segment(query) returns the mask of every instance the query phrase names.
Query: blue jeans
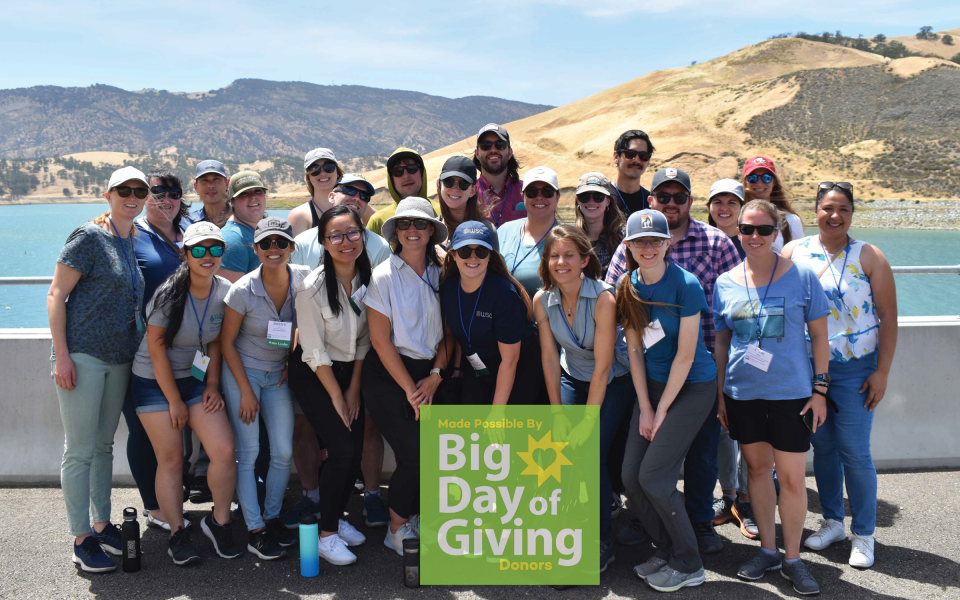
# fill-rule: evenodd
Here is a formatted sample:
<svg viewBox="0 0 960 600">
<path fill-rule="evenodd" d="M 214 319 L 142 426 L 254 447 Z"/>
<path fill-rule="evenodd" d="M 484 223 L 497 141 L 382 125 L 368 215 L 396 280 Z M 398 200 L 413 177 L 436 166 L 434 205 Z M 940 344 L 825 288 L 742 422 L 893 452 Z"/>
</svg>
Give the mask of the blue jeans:
<svg viewBox="0 0 960 600">
<path fill-rule="evenodd" d="M 282 371 L 270 372 L 252 369 L 245 369 L 246 376 L 260 403 L 258 417 L 249 424 L 244 424 L 239 417 L 241 393 L 238 383 L 224 360 L 221 375 L 221 383 L 228 414 L 235 438 L 237 458 L 237 494 L 248 530 L 254 530 L 264 527 L 264 522 L 278 517 L 289 478 L 292 458 L 292 440 L 294 423 L 293 398 L 286 382 L 277 387 Z M 260 416 L 268 433 L 270 449 L 270 462 L 266 482 L 266 492 L 262 513 L 257 494 L 257 487 L 254 466 L 260 451 Z"/>
<path fill-rule="evenodd" d="M 854 359 L 847 362 L 829 362 L 829 370 L 832 380 L 828 392 L 839 408 L 839 414 L 829 409 L 827 420 L 811 438 L 814 454 L 814 470 L 824 518 L 833 519 L 843 523 L 844 513 L 843 485 L 845 479 L 852 512 L 851 531 L 858 535 L 872 535 L 875 531 L 877 499 L 877 476 L 871 453 L 870 439 L 874 414 L 863 406 L 867 397 L 867 392 L 860 394 L 859 390 L 868 376 L 877 369 L 876 352 L 858 360 Z"/>
<path fill-rule="evenodd" d="M 719 402 L 715 400 L 714 404 L 688 451 L 683 465 L 684 479 L 684 502 L 686 510 L 692 523 L 710 522 L 714 519 L 713 496 L 719 472 L 718 453 L 721 426 L 717 415 Z"/>
<path fill-rule="evenodd" d="M 608 469 L 608 461 L 609 451 L 615 436 L 625 418 L 629 420 L 631 401 L 634 397 L 630 373 L 615 378 L 607 385 L 606 392 L 600 411 L 599 423 L 600 479 L 599 497 L 600 501 L 600 539 L 607 543 L 611 542 L 610 530 L 612 517 L 610 503 L 612 492 L 611 478 Z M 561 402 L 565 405 L 583 405 L 587 403 L 590 382 L 576 379 L 562 371 L 561 378 Z"/>
</svg>

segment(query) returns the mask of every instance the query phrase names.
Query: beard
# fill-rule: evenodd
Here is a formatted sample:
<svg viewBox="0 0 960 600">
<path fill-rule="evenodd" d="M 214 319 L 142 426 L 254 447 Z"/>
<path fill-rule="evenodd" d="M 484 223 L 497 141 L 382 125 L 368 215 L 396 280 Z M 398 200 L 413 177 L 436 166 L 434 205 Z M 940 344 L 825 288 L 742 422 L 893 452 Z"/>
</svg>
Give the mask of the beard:
<svg viewBox="0 0 960 600">
<path fill-rule="evenodd" d="M 492 175 L 498 175 L 502 173 L 507 169 L 509 160 L 504 160 L 501 156 L 499 166 L 495 168 L 489 164 L 488 159 L 481 160 L 481 165 L 483 170 Z"/>
</svg>

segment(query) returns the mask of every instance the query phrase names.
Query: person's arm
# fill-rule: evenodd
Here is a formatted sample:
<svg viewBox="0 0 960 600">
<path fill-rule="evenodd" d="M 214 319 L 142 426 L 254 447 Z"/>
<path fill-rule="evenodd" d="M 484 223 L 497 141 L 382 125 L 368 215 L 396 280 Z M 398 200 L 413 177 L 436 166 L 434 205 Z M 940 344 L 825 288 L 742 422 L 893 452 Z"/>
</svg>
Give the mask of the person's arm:
<svg viewBox="0 0 960 600">
<path fill-rule="evenodd" d="M 799 240 L 794 239 L 783 247 L 780 253 L 781 258 L 786 258 L 788 259 L 792 257 L 792 253 L 793 249 L 797 246 Z"/>
<path fill-rule="evenodd" d="M 440 347 L 434 361 L 434 368 L 444 371 L 449 363 L 450 355 L 453 347 L 458 347 L 456 340 L 449 326 L 445 326 L 444 336 L 441 341 Z M 430 405 L 437 390 L 442 381 L 442 376 L 435 373 L 431 373 L 427 376 L 416 383 L 418 394 L 420 399 L 418 403 Z"/>
<path fill-rule="evenodd" d="M 306 203 L 298 206 L 291 210 L 287 217 L 287 221 L 290 223 L 294 238 L 311 227 L 312 223 L 312 216 L 310 212 L 309 205 Z"/>
<path fill-rule="evenodd" d="M 827 315 L 806 323 L 810 337 L 814 364 L 814 374 L 828 373 L 829 365 L 829 338 L 827 320 Z M 815 387 L 814 392 L 801 411 L 802 416 L 809 410 L 813 410 L 814 415 L 812 433 L 816 433 L 816 429 L 825 422 L 827 414 L 826 409 L 826 399 L 823 393 L 828 393 L 828 389 Z"/>
<path fill-rule="evenodd" d="M 626 242 L 622 242 L 611 259 L 605 280 L 606 284 L 607 283 L 616 287 L 621 276 L 627 272 L 627 264 L 626 255 L 627 249 Z"/>
<path fill-rule="evenodd" d="M 207 349 L 209 360 L 207 371 L 205 389 L 203 395 L 202 405 L 206 413 L 213 413 L 222 409 L 225 404 L 219 390 L 222 362 L 220 335 L 218 334 L 217 338 L 208 344 Z"/>
<path fill-rule="evenodd" d="M 66 335 L 66 300 L 78 283 L 82 275 L 79 271 L 58 261 L 53 279 L 47 295 L 47 306 L 49 322 L 56 360 L 54 373 L 56 384 L 64 390 L 73 390 L 76 385 L 76 370 L 73 362 L 70 358 Z"/>
<path fill-rule="evenodd" d="M 601 293 L 597 299 L 594 317 L 595 325 L 594 348 L 594 358 L 595 364 L 588 391 L 587 406 L 602 406 L 605 396 L 608 383 L 608 379 L 615 355 L 616 333 L 616 303 L 613 294 Z M 570 441 L 573 447 L 579 447 L 589 438 L 596 424 L 596 419 L 587 412 L 582 420 L 570 434 Z"/>
<path fill-rule="evenodd" d="M 241 392 L 241 403 L 238 416 L 246 424 L 250 424 L 255 418 L 259 410 L 259 402 L 246 375 L 240 355 L 235 344 L 244 316 L 228 305 L 225 308 L 220 336 L 221 340 L 221 350 L 223 357 Z"/>
<path fill-rule="evenodd" d="M 498 341 L 498 346 L 501 358 L 501 362 L 498 370 L 495 391 L 493 401 L 493 405 L 498 406 L 507 404 L 516 378 L 516 370 L 519 359 L 521 347 L 521 341 L 509 345 Z"/>
<path fill-rule="evenodd" d="M 188 411 L 177 386 L 172 366 L 167 355 L 167 348 L 163 338 L 167 328 L 148 324 L 147 331 L 148 350 L 153 368 L 155 378 L 169 405 L 169 415 L 172 429 L 182 430 L 188 419 Z"/>
<path fill-rule="evenodd" d="M 718 393 L 718 418 L 725 429 L 729 429 L 725 404 L 724 390 L 726 370 L 729 358 L 729 352 L 732 336 L 732 331 L 728 329 L 717 330 L 715 334 L 715 346 L 713 356 L 717 371 Z"/>
<path fill-rule="evenodd" d="M 354 366 L 350 382 L 347 389 L 344 394 L 348 410 L 348 418 L 351 423 L 357 419 L 360 413 L 361 387 L 361 376 L 364 358 L 358 358 L 354 360 Z"/>
<path fill-rule="evenodd" d="M 545 385 L 554 418 L 554 424 L 555 440 L 565 442 L 571 425 L 562 410 L 561 391 L 561 375 L 560 356 L 557 343 L 550 327 L 549 319 L 543 306 L 543 294 L 542 290 L 536 293 L 533 300 L 534 319 L 537 324 L 541 349 L 541 361 L 545 379 Z"/>
<path fill-rule="evenodd" d="M 664 421 L 668 411 L 685 382 L 694 360 L 700 332 L 701 314 L 697 313 L 693 315 L 681 317 L 679 327 L 677 352 L 673 360 L 667 382 L 658 404 L 651 436 L 651 442 Z"/>
<path fill-rule="evenodd" d="M 898 333 L 898 311 L 895 280 L 889 263 L 880 250 L 871 245 L 865 245 L 861 251 L 861 264 L 867 277 L 870 281 L 876 313 L 879 320 L 877 370 L 867 378 L 859 392 L 870 391 L 864 406 L 872 412 L 884 397 L 890 370 L 894 356 Z"/>
<path fill-rule="evenodd" d="M 652 441 L 652 431 L 654 419 L 654 412 L 650 402 L 646 379 L 645 366 L 645 359 L 642 346 L 642 336 L 632 327 L 624 331 L 627 343 L 631 375 L 636 393 L 640 411 L 640 417 L 639 426 L 641 435 L 649 441 Z"/>
</svg>

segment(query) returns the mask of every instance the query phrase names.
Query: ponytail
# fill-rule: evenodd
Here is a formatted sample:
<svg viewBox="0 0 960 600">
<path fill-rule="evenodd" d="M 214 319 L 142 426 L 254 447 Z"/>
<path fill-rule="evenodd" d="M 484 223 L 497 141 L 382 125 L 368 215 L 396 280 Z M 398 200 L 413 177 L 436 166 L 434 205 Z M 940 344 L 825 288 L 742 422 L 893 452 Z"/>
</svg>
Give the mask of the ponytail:
<svg viewBox="0 0 960 600">
<path fill-rule="evenodd" d="M 148 321 L 158 310 L 167 317 L 167 324 L 163 338 L 164 345 L 168 348 L 172 347 L 174 339 L 182 324 L 186 304 L 189 300 L 191 282 L 189 265 L 184 260 L 173 273 L 162 283 L 154 294 L 152 310 L 148 316 Z M 218 283 L 214 277 L 214 291 Z"/>
</svg>

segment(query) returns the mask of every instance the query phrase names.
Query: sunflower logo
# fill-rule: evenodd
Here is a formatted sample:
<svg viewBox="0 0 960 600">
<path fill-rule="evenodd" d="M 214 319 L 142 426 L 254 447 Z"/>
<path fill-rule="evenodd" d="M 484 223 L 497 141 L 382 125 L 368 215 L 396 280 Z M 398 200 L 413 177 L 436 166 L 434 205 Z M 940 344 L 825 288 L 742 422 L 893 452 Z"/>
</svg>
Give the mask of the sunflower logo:
<svg viewBox="0 0 960 600">
<path fill-rule="evenodd" d="M 538 441 L 528 434 L 528 448 L 526 452 L 516 452 L 527 465 L 520 475 L 537 475 L 539 488 L 552 475 L 559 484 L 561 480 L 561 467 L 565 465 L 572 466 L 572 462 L 561 452 L 568 442 L 552 442 L 552 432 L 549 431 Z M 543 468 L 540 463 L 551 449 L 555 452 L 555 458 L 549 467 Z M 541 451 L 540 456 L 535 458 L 534 454 L 537 450 Z"/>
</svg>

